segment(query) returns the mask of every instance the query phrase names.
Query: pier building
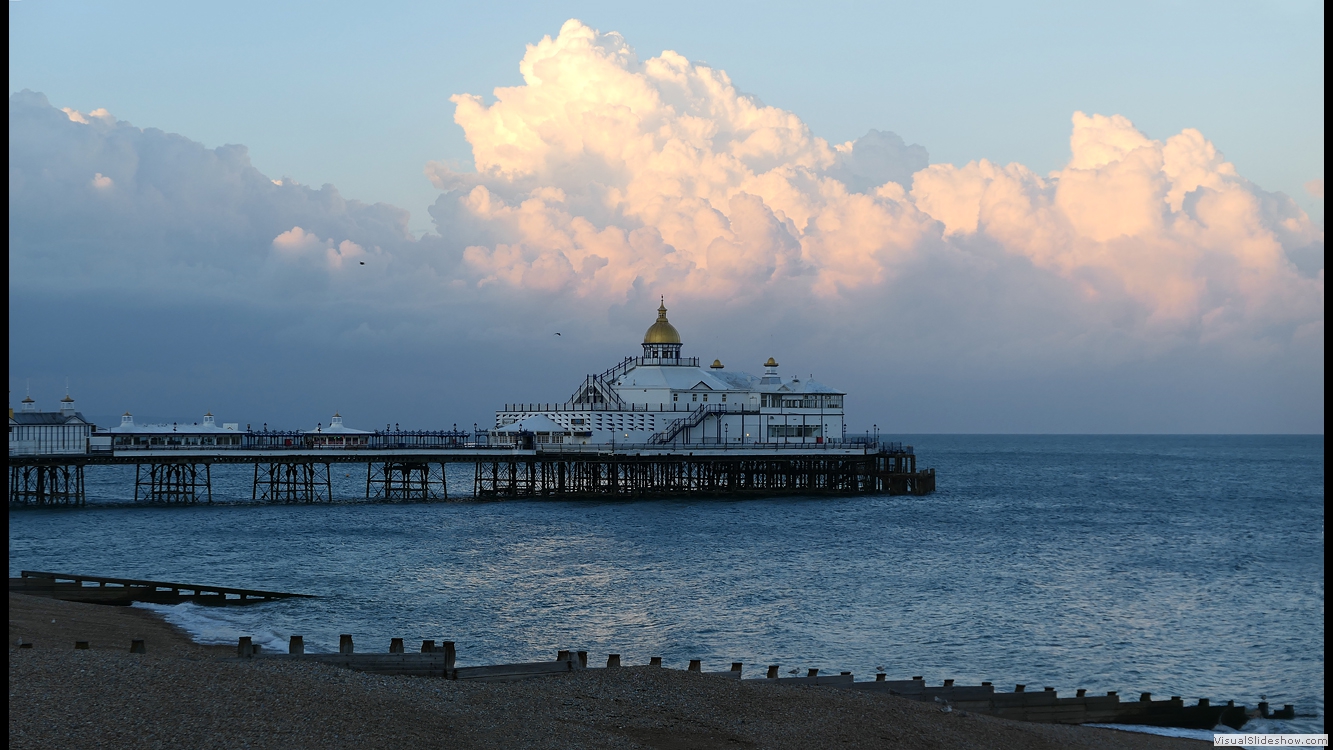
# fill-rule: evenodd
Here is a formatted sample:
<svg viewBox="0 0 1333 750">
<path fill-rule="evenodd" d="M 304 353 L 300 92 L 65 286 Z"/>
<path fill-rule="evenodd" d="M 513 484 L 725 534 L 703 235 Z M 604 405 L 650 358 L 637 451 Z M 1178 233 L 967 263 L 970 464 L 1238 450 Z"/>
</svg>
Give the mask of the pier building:
<svg viewBox="0 0 1333 750">
<path fill-rule="evenodd" d="M 96 427 L 75 409 L 74 399 L 67 393 L 60 403 L 58 411 L 53 412 L 39 411 L 30 395 L 26 395 L 17 414 L 11 406 L 9 418 L 9 455 L 70 454 L 82 454 L 88 452 L 90 439 Z"/>
<path fill-rule="evenodd" d="M 371 433 L 368 431 L 350 428 L 344 425 L 343 418 L 339 413 L 334 413 L 329 426 L 318 425 L 316 429 L 307 431 L 304 436 L 306 445 L 318 447 L 363 447 L 368 444 Z"/>
<path fill-rule="evenodd" d="M 97 435 L 110 434 L 112 450 L 157 447 L 214 446 L 238 447 L 243 445 L 245 436 L 237 423 L 225 423 L 219 427 L 212 412 L 205 413 L 200 423 L 143 424 L 136 424 L 131 413 L 127 411 L 122 415 L 120 424 Z"/>
<path fill-rule="evenodd" d="M 720 358 L 705 366 L 697 357 L 682 357 L 683 341 L 678 331 L 669 321 L 663 299 L 656 319 L 644 334 L 641 355 L 628 357 L 604 372 L 587 376 L 565 403 L 507 404 L 496 413 L 492 439 L 507 444 L 530 442 L 583 444 L 732 445 L 814 445 L 843 442 L 846 432 L 843 391 L 811 379 L 779 374 L 779 363 L 770 356 L 760 376 L 726 368 Z"/>
</svg>

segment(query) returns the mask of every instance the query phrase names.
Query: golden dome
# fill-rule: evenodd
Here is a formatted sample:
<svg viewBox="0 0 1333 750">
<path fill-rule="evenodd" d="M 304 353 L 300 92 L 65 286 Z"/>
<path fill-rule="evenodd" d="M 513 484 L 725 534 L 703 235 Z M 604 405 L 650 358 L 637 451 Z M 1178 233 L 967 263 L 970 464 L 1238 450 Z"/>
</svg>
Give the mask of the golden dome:
<svg viewBox="0 0 1333 750">
<path fill-rule="evenodd" d="M 667 310 L 663 304 L 658 308 L 658 316 L 656 322 L 646 331 L 643 344 L 681 344 L 681 339 L 679 333 L 668 321 L 666 314 Z"/>
<path fill-rule="evenodd" d="M 713 369 L 723 369 L 723 365 L 719 359 L 715 359 L 710 367 Z"/>
<path fill-rule="evenodd" d="M 777 361 L 771 356 L 767 361 L 764 366 L 768 368 L 775 368 L 779 366 Z"/>
</svg>

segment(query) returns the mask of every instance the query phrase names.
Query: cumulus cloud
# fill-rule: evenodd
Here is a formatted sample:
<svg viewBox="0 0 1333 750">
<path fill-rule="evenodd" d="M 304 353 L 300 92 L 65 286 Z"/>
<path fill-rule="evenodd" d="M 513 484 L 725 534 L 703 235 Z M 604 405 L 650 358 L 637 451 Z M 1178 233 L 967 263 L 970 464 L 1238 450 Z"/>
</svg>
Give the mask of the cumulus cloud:
<svg viewBox="0 0 1333 750">
<path fill-rule="evenodd" d="M 337 244 L 331 239 L 323 240 L 297 226 L 276 236 L 271 244 L 280 259 L 291 261 L 298 261 L 312 259 L 331 270 L 339 270 L 354 262 L 363 264 L 367 253 L 363 247 L 346 239 Z"/>
<path fill-rule="evenodd" d="M 52 107 L 43 95 L 25 91 L 10 95 L 10 190 L 11 288 L 45 284 L 49 278 L 61 278 L 62 289 L 98 289 L 113 285 L 124 291 L 190 290 L 193 294 L 218 295 L 232 299 L 273 298 L 272 292 L 256 286 L 280 235 L 299 230 L 319 240 L 319 263 L 307 269 L 313 274 L 337 270 L 351 258 L 369 252 L 413 254 L 418 245 L 407 230 L 408 213 L 395 207 L 344 199 L 332 185 L 315 190 L 288 180 L 271 180 L 251 166 L 246 147 L 232 145 L 209 149 L 184 137 L 120 121 L 102 108 L 86 113 Z M 289 299 L 324 288 L 314 277 L 283 292 Z"/>
<path fill-rule="evenodd" d="M 957 253 L 983 265 L 988 251 L 1025 258 L 1035 275 L 1054 275 L 1089 305 L 1134 306 L 1133 324 L 1148 333 L 1163 330 L 1219 337 L 1234 329 L 1322 325 L 1323 273 L 1303 273 L 1290 257 L 1323 242 L 1322 232 L 1289 198 L 1265 192 L 1243 178 L 1203 134 L 1190 128 L 1161 141 L 1148 137 L 1123 116 L 1074 113 L 1066 168 L 1042 177 L 1020 164 L 928 165 L 925 149 L 874 129 L 858 140 L 832 147 L 795 116 L 740 91 L 725 73 L 670 51 L 643 61 L 622 37 L 571 20 L 555 35 L 528 47 L 520 66 L 524 84 L 496 89 L 491 104 L 478 95 L 456 95 L 456 120 L 472 145 L 477 173 L 461 173 L 440 162 L 427 165 L 427 175 L 445 192 L 432 211 L 443 234 L 464 227 L 464 271 L 475 284 L 557 291 L 599 299 L 623 299 L 641 287 L 693 296 L 755 297 L 780 286 L 785 293 L 835 300 L 858 288 L 911 284 L 901 276 L 922 254 Z"/>
<path fill-rule="evenodd" d="M 1073 113 L 1065 167 L 1044 175 L 1018 163 L 930 164 L 925 148 L 878 129 L 847 143 L 829 144 L 796 116 L 741 91 L 724 72 L 669 51 L 643 60 L 621 36 L 573 21 L 525 50 L 521 85 L 454 97 L 456 122 L 472 146 L 476 171 L 432 161 L 424 171 L 442 193 L 430 210 L 439 233 L 413 239 L 401 208 L 346 199 L 330 184 L 317 189 L 257 171 L 243 146 L 206 147 L 179 135 L 131 125 L 102 110 L 58 109 L 31 91 L 10 96 L 10 299 L 64 314 L 97 296 L 96 308 L 152 301 L 171 310 L 135 317 L 135 324 L 177 340 L 174 319 L 204 326 L 227 316 L 254 323 L 232 339 L 260 369 L 281 358 L 293 382 L 352 383 L 339 373 L 356 366 L 377 379 L 384 359 L 431 355 L 407 375 L 428 386 L 449 366 L 475 420 L 495 404 L 559 383 L 528 398 L 564 398 L 565 379 L 630 351 L 663 294 L 693 353 L 738 363 L 797 357 L 883 415 L 918 409 L 916 429 L 1095 429 L 1110 423 L 1020 422 L 1046 402 L 1045 376 L 1067 385 L 1176 358 L 1185 382 L 1169 392 L 1222 394 L 1191 409 L 1203 416 L 1243 399 L 1286 398 L 1281 407 L 1253 407 L 1253 414 L 1322 413 L 1323 231 L 1290 199 L 1248 182 L 1203 133 L 1190 129 L 1160 138 L 1139 131 L 1126 116 Z M 1172 406 L 1146 375 L 1128 404 L 1152 418 Z M 940 385 L 940 373 L 965 373 L 974 385 Z M 1196 422 L 1203 429 L 1250 429 L 1254 423 Z M 1191 384 L 1218 371 L 1226 374 L 1211 391 Z M 167 385 L 175 353 L 154 359 Z M 979 410 L 1001 415 L 981 428 L 969 415 Z M 536 362 L 559 371 L 533 385 Z M 11 322 L 11 360 L 34 346 L 17 345 Z M 1286 415 L 1273 424 L 1313 424 Z M 86 343 L 106 357 L 105 340 Z M 430 406 L 446 419 L 450 403 Z"/>
</svg>

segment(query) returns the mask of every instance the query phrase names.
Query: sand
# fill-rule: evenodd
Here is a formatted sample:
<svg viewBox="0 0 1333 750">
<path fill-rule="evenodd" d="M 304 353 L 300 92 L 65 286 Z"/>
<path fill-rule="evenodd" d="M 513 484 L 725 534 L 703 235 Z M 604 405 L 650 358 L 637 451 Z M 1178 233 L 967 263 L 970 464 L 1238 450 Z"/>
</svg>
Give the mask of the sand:
<svg viewBox="0 0 1333 750">
<path fill-rule="evenodd" d="M 1211 743 L 1095 728 L 1012 722 L 887 696 L 821 688 L 745 683 L 676 670 L 642 667 L 589 671 L 508 683 L 482 683 L 368 675 L 316 664 L 234 659 L 234 648 L 200 646 L 150 612 L 128 608 L 78 604 L 10 594 L 10 748 L 18 748 L 456 748 L 487 747 L 688 748 L 806 748 L 864 746 L 903 748 L 1207 748 Z M 145 638 L 148 654 L 129 654 L 130 639 Z M 91 650 L 73 650 L 74 640 L 90 641 Z M 34 644 L 34 648 L 18 649 L 18 639 Z"/>
</svg>

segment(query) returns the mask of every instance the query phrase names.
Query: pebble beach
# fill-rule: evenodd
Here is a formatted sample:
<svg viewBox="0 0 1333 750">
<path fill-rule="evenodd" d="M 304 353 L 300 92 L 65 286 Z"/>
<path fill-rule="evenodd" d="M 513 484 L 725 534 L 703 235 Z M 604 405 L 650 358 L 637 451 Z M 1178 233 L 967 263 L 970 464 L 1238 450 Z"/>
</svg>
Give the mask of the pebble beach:
<svg viewBox="0 0 1333 750">
<path fill-rule="evenodd" d="M 363 674 L 317 664 L 235 660 L 233 648 L 200 645 L 150 612 L 131 608 L 79 604 L 11 594 L 9 605 L 10 748 L 431 748 L 435 747 L 632 748 L 792 748 L 868 746 L 902 748 L 1058 748 L 1117 749 L 1206 747 L 1210 743 L 1097 728 L 1012 722 L 897 698 L 829 689 L 744 683 L 678 670 L 631 666 L 505 683 L 479 683 Z M 144 638 L 147 654 L 129 654 L 130 640 Z M 89 641 L 89 650 L 74 650 L 75 640 Z"/>
</svg>

